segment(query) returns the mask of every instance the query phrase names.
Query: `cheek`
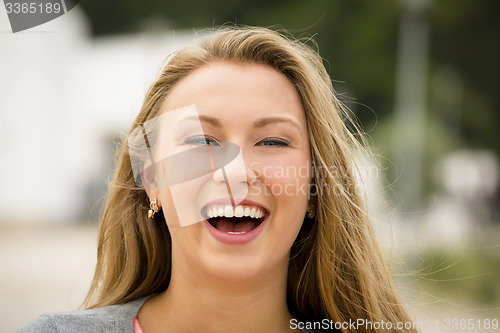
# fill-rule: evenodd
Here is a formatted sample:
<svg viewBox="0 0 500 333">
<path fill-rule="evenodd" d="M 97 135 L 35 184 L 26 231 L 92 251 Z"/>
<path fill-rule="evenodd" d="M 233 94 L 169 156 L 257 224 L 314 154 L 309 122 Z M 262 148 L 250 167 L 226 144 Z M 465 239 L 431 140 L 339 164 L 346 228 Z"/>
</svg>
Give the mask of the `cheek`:
<svg viewBox="0 0 500 333">
<path fill-rule="evenodd" d="M 178 227 L 184 227 L 201 222 L 203 218 L 201 214 L 202 204 L 199 199 L 200 189 L 203 187 L 210 175 L 207 176 L 199 177 L 193 180 L 187 181 L 171 186 L 170 186 L 167 181 L 165 189 L 160 190 L 160 197 L 166 221 L 169 226 Z"/>
<path fill-rule="evenodd" d="M 165 219 L 165 220 L 169 226 L 180 226 L 179 220 L 175 207 L 174 201 L 172 196 L 171 193 L 168 188 L 166 189 L 160 190 L 160 198 L 162 206 L 162 211 L 164 215 Z"/>
<path fill-rule="evenodd" d="M 160 191 L 160 197 L 162 204 L 162 213 L 163 213 L 171 236 L 172 244 L 172 250 L 176 253 L 189 253 L 189 245 L 199 240 L 199 228 L 202 226 L 201 223 L 195 223 L 185 224 L 185 220 L 186 212 L 182 213 L 178 213 L 180 208 L 177 200 L 174 200 L 173 193 L 169 188 Z M 188 207 L 189 211 L 193 211 L 193 207 Z"/>
<path fill-rule="evenodd" d="M 266 185 L 266 190 L 277 200 L 293 201 L 300 202 L 308 199 L 310 180 L 311 182 L 311 169 L 309 159 L 303 156 L 283 156 L 279 159 L 267 160 L 258 171 Z"/>
<path fill-rule="evenodd" d="M 266 185 L 266 190 L 273 199 L 274 205 L 271 224 L 271 228 L 273 232 L 276 248 L 288 251 L 296 237 L 302 225 L 306 212 L 309 196 L 309 190 L 311 179 L 311 169 L 309 159 L 301 154 L 297 155 L 283 156 L 279 159 L 274 159 L 274 164 L 269 161 L 259 171 Z"/>
</svg>

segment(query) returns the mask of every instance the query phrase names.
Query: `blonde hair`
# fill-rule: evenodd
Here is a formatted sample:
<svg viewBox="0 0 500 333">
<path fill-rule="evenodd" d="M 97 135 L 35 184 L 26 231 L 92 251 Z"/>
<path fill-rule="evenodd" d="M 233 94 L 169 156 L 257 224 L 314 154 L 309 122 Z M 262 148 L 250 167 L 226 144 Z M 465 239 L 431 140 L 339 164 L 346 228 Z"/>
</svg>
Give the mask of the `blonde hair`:
<svg viewBox="0 0 500 333">
<path fill-rule="evenodd" d="M 409 318 L 398 300 L 391 277 L 378 245 L 364 206 L 364 199 L 357 189 L 354 153 L 362 147 L 343 122 L 347 115 L 342 105 L 336 97 L 328 74 L 318 53 L 300 41 L 265 28 L 226 28 L 211 33 L 198 47 L 188 47 L 176 52 L 166 64 L 148 92 L 140 112 L 134 122 L 131 130 L 159 114 L 159 109 L 170 89 L 180 80 L 204 64 L 215 61 L 250 62 L 264 64 L 284 74 L 295 86 L 301 98 L 307 121 L 312 157 L 316 165 L 314 181 L 318 188 L 330 188 L 315 197 L 317 214 L 314 220 L 304 219 L 302 228 L 292 247 L 289 264 L 287 301 L 291 313 L 303 320 L 320 321 L 325 318 L 338 322 L 361 319 L 377 322 L 409 322 Z M 171 270 L 171 239 L 163 214 L 156 214 L 154 224 L 146 217 L 148 198 L 144 190 L 136 186 L 131 166 L 127 145 L 123 144 L 103 215 L 98 244 L 98 259 L 94 279 L 84 303 L 86 309 L 124 303 L 168 288 Z M 368 327 L 358 327 L 357 332 L 372 332 Z M 415 328 L 398 332 L 418 332 Z M 341 332 L 352 332 L 348 328 Z"/>
</svg>

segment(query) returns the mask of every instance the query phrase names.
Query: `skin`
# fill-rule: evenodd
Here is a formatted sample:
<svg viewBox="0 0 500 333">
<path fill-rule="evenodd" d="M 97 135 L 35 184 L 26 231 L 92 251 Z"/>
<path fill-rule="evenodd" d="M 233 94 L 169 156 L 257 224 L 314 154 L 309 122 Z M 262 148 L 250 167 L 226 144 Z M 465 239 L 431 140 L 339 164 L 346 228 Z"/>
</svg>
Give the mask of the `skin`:
<svg viewBox="0 0 500 333">
<path fill-rule="evenodd" d="M 139 323 L 145 333 L 168 332 L 289 332 L 290 315 L 286 302 L 287 271 L 290 249 L 300 229 L 308 205 L 307 188 L 311 177 L 310 168 L 311 162 L 306 120 L 300 98 L 294 86 L 283 74 L 265 65 L 250 63 L 213 62 L 199 68 L 180 81 L 170 92 L 162 107 L 162 113 L 195 103 L 199 116 L 206 115 L 218 120 L 218 126 L 208 121 L 201 121 L 204 134 L 219 141 L 232 142 L 239 145 L 245 164 L 244 168 L 228 165 L 225 172 L 248 187 L 248 198 L 269 209 L 269 220 L 260 235 L 249 243 L 228 245 L 213 239 L 203 222 L 180 227 L 169 189 L 147 191 L 150 199 L 158 198 L 172 237 L 172 277 L 168 289 L 147 301 L 138 314 Z M 199 200 L 205 203 L 218 197 L 225 185 L 220 170 L 205 179 L 199 190 Z M 299 174 L 283 171 L 287 167 L 291 170 L 308 170 Z M 260 121 L 262 126 L 254 126 Z M 263 119 L 269 120 L 263 125 Z"/>
</svg>

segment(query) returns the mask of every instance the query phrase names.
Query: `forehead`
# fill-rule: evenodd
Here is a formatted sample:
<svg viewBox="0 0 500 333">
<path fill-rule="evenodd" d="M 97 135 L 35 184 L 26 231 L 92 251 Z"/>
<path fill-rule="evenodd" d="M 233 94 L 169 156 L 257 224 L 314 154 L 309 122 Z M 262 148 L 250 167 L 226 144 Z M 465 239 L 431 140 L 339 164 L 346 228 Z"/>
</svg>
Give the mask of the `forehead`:
<svg viewBox="0 0 500 333">
<path fill-rule="evenodd" d="M 191 73 L 181 80 L 170 90 L 162 107 L 162 112 L 167 112 L 188 105 L 195 104 L 200 114 L 206 114 L 232 116 L 236 119 L 243 117 L 254 117 L 285 114 L 296 118 L 305 123 L 305 117 L 300 97 L 295 87 L 287 77 L 270 66 L 254 63 L 213 62 L 202 66 Z"/>
</svg>

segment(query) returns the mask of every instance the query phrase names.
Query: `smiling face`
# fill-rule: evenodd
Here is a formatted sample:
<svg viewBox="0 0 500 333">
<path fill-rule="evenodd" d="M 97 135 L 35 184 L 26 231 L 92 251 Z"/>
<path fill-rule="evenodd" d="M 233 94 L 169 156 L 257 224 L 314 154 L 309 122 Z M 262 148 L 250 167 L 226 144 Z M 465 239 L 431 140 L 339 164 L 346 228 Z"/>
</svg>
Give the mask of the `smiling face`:
<svg viewBox="0 0 500 333">
<path fill-rule="evenodd" d="M 184 226 L 179 221 L 179 209 L 174 205 L 176 193 L 167 187 L 159 191 L 159 197 L 172 239 L 173 270 L 179 270 L 185 273 L 206 274 L 228 281 L 238 281 L 276 273 L 276 269 L 286 268 L 290 249 L 301 227 L 306 211 L 308 199 L 308 189 L 311 179 L 311 164 L 309 143 L 305 116 L 299 95 L 290 81 L 282 74 L 270 67 L 258 64 L 239 64 L 227 62 L 214 62 L 202 66 L 177 83 L 169 93 L 160 112 L 165 113 L 190 105 L 195 105 L 199 121 L 181 121 L 173 130 L 173 135 L 180 151 L 209 145 L 215 147 L 231 143 L 230 147 L 239 147 L 239 156 L 226 166 L 195 180 L 191 187 L 196 186 L 196 194 L 193 199 L 196 211 L 207 219 L 201 222 Z M 233 189 L 232 194 L 236 202 L 228 201 L 228 190 Z M 178 169 L 190 166 L 177 165 Z"/>
</svg>

